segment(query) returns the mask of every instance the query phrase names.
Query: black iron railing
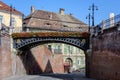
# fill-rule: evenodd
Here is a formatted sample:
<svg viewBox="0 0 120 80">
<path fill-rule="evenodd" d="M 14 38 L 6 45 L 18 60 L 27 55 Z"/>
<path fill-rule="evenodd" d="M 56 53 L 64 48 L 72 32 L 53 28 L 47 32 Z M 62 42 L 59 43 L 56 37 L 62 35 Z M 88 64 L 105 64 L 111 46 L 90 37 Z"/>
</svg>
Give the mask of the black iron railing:
<svg viewBox="0 0 120 80">
<path fill-rule="evenodd" d="M 117 26 L 115 25 L 120 24 L 120 14 L 118 15 L 117 15 L 109 19 L 105 20 L 104 20 L 98 25 L 96 25 L 103 29 L 107 29 L 106 28 Z"/>
</svg>

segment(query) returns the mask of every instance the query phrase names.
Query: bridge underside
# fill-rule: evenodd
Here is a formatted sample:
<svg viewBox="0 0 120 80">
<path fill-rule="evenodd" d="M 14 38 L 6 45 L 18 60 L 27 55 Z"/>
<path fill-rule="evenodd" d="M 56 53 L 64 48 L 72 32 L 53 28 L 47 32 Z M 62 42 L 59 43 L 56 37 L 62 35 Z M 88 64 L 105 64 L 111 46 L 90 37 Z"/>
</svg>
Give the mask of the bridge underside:
<svg viewBox="0 0 120 80">
<path fill-rule="evenodd" d="M 64 33 L 60 32 L 61 33 L 57 32 L 48 32 L 40 33 L 40 31 L 38 35 L 38 33 L 21 33 L 23 34 L 19 33 L 16 33 L 12 34 L 13 40 L 13 45 L 14 49 L 18 50 L 17 54 L 18 54 L 22 54 L 18 56 L 22 56 L 26 54 L 23 53 L 27 53 L 27 49 L 29 51 L 30 49 L 39 45 L 41 45 L 47 43 L 63 43 L 78 47 L 79 48 L 85 51 L 85 55 L 86 61 L 85 59 L 86 67 L 86 73 L 89 73 L 88 72 L 88 66 L 89 68 L 88 63 L 89 60 L 88 60 L 86 52 L 89 48 L 89 33 L 82 33 L 78 32 L 80 33 L 76 32 L 78 33 L 74 32 L 76 33 L 71 32 L 73 33 L 67 32 L 62 32 Z M 27 58 L 31 59 L 30 57 Z M 29 53 L 28 57 L 30 55 Z M 89 74 L 87 74 L 85 74 L 87 75 Z M 20 53 L 19 52 L 20 50 Z M 25 58 L 26 60 L 26 57 Z"/>
<path fill-rule="evenodd" d="M 89 33 L 83 32 L 85 33 L 75 32 L 40 32 L 36 33 L 30 32 L 29 33 L 27 32 L 25 33 L 14 33 L 12 34 L 13 40 L 14 45 L 13 46 L 15 49 L 20 50 L 27 48 L 32 48 L 39 45 L 47 43 L 56 43 L 60 42 L 58 43 L 63 43 L 75 46 L 85 51 L 88 49 L 89 49 Z"/>
<path fill-rule="evenodd" d="M 66 37 L 68 38 L 64 37 L 42 37 L 38 38 L 32 38 L 28 39 L 30 38 L 20 39 L 14 39 L 14 48 L 18 49 L 31 48 L 32 48 L 39 45 L 46 43 L 63 43 L 72 45 L 77 47 L 83 50 L 85 50 L 89 49 L 89 43 L 88 45 L 89 41 L 88 43 L 89 39 L 87 38 L 70 38 Z"/>
</svg>

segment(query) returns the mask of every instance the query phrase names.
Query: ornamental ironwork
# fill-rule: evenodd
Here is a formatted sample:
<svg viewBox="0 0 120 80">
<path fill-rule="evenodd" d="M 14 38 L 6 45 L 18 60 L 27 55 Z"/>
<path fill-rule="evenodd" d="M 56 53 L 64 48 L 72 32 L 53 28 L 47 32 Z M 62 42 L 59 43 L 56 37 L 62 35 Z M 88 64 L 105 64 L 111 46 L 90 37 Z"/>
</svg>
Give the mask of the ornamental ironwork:
<svg viewBox="0 0 120 80">
<path fill-rule="evenodd" d="M 38 36 L 40 37 L 36 36 L 33 36 L 29 37 L 31 36 L 27 37 L 13 37 L 13 41 L 14 45 L 13 47 L 19 50 L 23 49 L 32 48 L 39 45 L 46 43 L 59 43 L 57 42 L 62 43 L 69 44 L 75 46 L 84 50 L 90 49 L 89 48 L 89 36 L 84 36 L 86 37 L 82 36 L 72 36 L 74 35 L 68 36 L 60 36 L 60 33 L 58 37 L 57 35 L 55 36 Z"/>
</svg>

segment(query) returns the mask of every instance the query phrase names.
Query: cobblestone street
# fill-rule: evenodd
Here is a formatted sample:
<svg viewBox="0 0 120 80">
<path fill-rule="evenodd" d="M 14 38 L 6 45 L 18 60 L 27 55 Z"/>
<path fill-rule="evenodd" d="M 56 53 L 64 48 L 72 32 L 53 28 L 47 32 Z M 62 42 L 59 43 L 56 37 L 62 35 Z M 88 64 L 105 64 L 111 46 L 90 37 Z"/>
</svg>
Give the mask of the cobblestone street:
<svg viewBox="0 0 120 80">
<path fill-rule="evenodd" d="M 69 74 L 49 74 L 39 75 L 41 76 L 35 75 L 36 76 L 31 75 L 27 76 L 29 75 L 25 76 L 27 75 L 21 76 L 15 76 L 8 78 L 2 80 L 94 80 L 96 79 L 91 79 L 85 78 L 84 74 L 80 73 L 71 73 Z"/>
</svg>

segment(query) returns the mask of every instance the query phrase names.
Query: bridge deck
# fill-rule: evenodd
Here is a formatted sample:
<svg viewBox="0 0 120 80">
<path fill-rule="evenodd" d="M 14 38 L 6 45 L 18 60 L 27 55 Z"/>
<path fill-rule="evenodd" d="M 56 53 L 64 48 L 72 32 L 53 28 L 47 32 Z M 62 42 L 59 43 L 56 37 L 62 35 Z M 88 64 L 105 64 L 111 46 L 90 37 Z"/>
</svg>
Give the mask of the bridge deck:
<svg viewBox="0 0 120 80">
<path fill-rule="evenodd" d="M 20 33 L 14 33 L 12 34 L 12 38 L 22 38 L 35 37 L 89 37 L 90 34 L 87 32 L 22 32 Z"/>
</svg>

